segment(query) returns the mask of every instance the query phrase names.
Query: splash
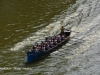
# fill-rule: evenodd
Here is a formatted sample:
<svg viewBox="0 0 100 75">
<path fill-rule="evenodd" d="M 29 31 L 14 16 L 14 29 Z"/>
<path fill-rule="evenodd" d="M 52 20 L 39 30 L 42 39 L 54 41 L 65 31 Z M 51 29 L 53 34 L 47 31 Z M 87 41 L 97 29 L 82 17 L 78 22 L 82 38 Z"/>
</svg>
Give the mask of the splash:
<svg viewBox="0 0 100 75">
<path fill-rule="evenodd" d="M 25 46 L 32 45 L 36 42 L 42 39 L 43 39 L 48 36 L 54 36 L 52 35 L 56 34 L 60 32 L 60 29 L 62 25 L 65 26 L 66 30 L 68 27 L 68 25 L 70 28 L 70 25 L 69 25 L 68 24 L 66 28 L 66 24 L 68 20 L 69 21 L 70 20 L 74 17 L 78 16 L 80 14 L 76 13 L 72 13 L 69 17 L 68 15 L 67 18 L 63 19 L 61 19 L 58 21 L 50 24 L 44 28 L 33 34 L 35 35 L 32 36 L 27 38 L 22 41 L 17 43 L 18 44 L 13 45 L 15 46 L 9 49 L 13 51 L 19 50 L 25 47 Z M 66 20 L 67 20 L 67 21 L 66 21 Z"/>
<path fill-rule="evenodd" d="M 48 36 L 51 36 L 55 34 L 59 33 L 61 25 L 61 21 L 57 21 L 57 22 L 49 24 L 49 25 L 44 28 L 33 34 L 33 36 L 27 38 L 22 41 L 17 43 L 18 44 L 13 45 L 15 46 L 9 49 L 13 51 L 19 50 L 25 47 L 25 46 L 32 45 L 36 42 L 41 40 Z"/>
</svg>

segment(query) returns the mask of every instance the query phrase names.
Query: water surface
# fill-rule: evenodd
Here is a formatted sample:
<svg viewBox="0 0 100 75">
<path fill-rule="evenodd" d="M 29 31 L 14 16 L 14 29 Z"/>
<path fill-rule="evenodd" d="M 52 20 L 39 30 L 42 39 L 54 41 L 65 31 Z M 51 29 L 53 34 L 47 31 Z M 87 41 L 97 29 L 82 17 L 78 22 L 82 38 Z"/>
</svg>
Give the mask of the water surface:
<svg viewBox="0 0 100 75">
<path fill-rule="evenodd" d="M 12 68 L 8 70 L 0 70 L 1 74 L 4 75 L 15 75 L 13 74 L 20 75 L 70 75 L 98 75 L 100 74 L 99 70 L 100 66 L 99 67 L 100 61 L 99 57 L 100 55 L 99 47 L 100 43 L 100 20 L 100 1 L 98 0 L 92 1 L 94 0 L 61 0 L 47 0 L 38 0 L 40 1 L 34 0 L 28 0 L 30 1 L 24 0 L 20 1 L 14 0 L 13 1 L 7 0 L 0 1 L 0 60 L 0 65 L 1 69 L 7 67 L 7 68 Z M 46 37 L 45 36 L 53 35 L 60 32 L 60 28 L 62 24 L 66 29 L 70 29 L 72 32 L 70 41 L 56 51 L 52 53 L 47 57 L 35 63 L 33 63 L 29 65 L 25 65 L 26 57 L 26 52 L 31 49 L 32 45 L 37 41 Z"/>
</svg>

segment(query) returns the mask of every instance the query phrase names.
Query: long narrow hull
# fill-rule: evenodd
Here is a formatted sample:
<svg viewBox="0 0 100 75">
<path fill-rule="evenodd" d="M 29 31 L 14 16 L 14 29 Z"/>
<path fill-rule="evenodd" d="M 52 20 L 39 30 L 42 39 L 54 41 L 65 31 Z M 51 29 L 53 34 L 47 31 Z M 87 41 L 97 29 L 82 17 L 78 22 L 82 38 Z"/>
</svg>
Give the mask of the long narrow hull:
<svg viewBox="0 0 100 75">
<path fill-rule="evenodd" d="M 32 52 L 27 52 L 27 63 L 30 63 L 37 60 L 38 59 L 43 57 L 47 55 L 56 50 L 57 50 L 57 48 L 61 47 L 61 46 L 65 44 L 63 43 L 65 43 L 69 40 L 70 36 L 69 38 L 71 32 L 66 32 L 67 38 L 62 42 L 50 50 L 45 51 L 43 52 L 39 52 L 35 54 Z"/>
</svg>

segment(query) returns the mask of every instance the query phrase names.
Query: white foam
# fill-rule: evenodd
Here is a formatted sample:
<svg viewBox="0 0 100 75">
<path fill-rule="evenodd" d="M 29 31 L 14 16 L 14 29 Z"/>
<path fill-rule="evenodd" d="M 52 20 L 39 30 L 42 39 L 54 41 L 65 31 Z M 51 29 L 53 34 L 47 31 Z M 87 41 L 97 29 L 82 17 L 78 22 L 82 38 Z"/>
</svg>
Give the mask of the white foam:
<svg viewBox="0 0 100 75">
<path fill-rule="evenodd" d="M 62 25 L 64 22 L 62 24 L 62 19 L 61 19 L 56 22 L 52 23 L 45 27 L 46 28 L 41 29 L 35 33 L 34 32 L 33 36 L 27 38 L 22 41 L 17 43 L 18 44 L 13 45 L 15 46 L 10 49 L 10 50 L 14 51 L 19 50 L 23 48 L 28 45 L 31 45 L 37 41 L 39 41 L 42 37 L 42 39 L 48 36 L 52 36 L 60 32 L 60 29 Z M 73 13 L 70 17 L 74 16 L 73 17 L 76 15 L 74 14 L 73 16 Z"/>
<path fill-rule="evenodd" d="M 84 40 L 84 42 L 78 46 L 78 47 L 73 50 L 71 50 L 72 55 L 66 55 L 65 58 L 69 59 L 69 62 L 71 63 L 67 64 L 71 66 L 69 66 L 67 71 L 69 71 L 64 75 L 99 75 L 100 73 L 99 69 L 100 67 L 100 62 L 99 58 L 100 54 L 99 55 L 100 51 L 100 48 L 99 50 L 100 44 L 100 35 L 99 37 L 100 33 L 100 10 L 98 10 L 100 6 L 100 1 L 98 0 L 84 0 L 84 1 L 85 3 L 82 2 L 83 0 L 77 0 L 77 2 L 79 6 L 76 12 L 80 14 L 82 14 L 81 22 L 78 24 L 80 25 L 74 26 L 74 24 L 71 30 L 72 30 L 72 35 L 70 36 L 74 38 L 71 39 L 77 38 L 76 39 Z M 72 19 L 74 20 L 77 18 L 75 17 Z M 75 69 L 75 70 L 72 69 L 76 68 Z M 70 40 L 73 41 L 75 40 Z M 73 32 L 74 30 L 74 34 Z M 90 15 L 87 15 L 88 14 Z"/>
<path fill-rule="evenodd" d="M 57 22 L 52 23 L 45 27 L 46 28 L 41 29 L 37 32 L 33 34 L 33 36 L 27 38 L 22 41 L 15 44 L 14 47 L 10 48 L 10 50 L 14 51 L 19 50 L 23 48 L 28 45 L 33 45 L 34 42 L 35 44 L 35 42 L 40 40 L 42 37 L 42 39 L 45 38 L 45 37 L 50 35 L 50 36 L 55 34 L 59 32 L 61 25 L 61 21 L 57 21 Z"/>
</svg>

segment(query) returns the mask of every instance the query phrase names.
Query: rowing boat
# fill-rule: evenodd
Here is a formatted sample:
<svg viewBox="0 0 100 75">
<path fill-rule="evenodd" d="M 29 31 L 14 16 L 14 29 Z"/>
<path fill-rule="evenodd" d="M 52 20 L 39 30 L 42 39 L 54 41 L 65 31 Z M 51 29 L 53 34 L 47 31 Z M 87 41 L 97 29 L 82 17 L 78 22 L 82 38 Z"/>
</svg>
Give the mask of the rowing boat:
<svg viewBox="0 0 100 75">
<path fill-rule="evenodd" d="M 35 53 L 31 52 L 33 51 L 28 51 L 27 54 L 27 63 L 32 63 L 30 62 L 36 61 L 36 60 L 46 56 L 47 55 L 51 53 L 56 50 L 57 50 L 57 48 L 61 47 L 63 45 L 68 41 L 70 37 L 69 37 L 71 33 L 71 31 L 67 30 L 63 33 L 65 33 L 64 36 L 65 34 L 65 39 L 58 44 L 53 47 L 49 50 L 44 51 Z"/>
</svg>

